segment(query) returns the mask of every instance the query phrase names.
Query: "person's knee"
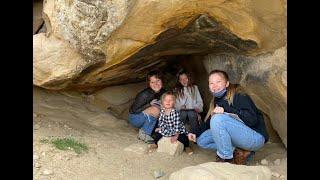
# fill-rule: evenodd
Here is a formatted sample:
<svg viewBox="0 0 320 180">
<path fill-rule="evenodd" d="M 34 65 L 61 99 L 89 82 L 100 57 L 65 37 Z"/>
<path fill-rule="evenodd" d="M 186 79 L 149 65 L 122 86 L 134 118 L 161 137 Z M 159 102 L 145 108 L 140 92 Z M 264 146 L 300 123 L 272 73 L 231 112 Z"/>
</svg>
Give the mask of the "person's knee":
<svg viewBox="0 0 320 180">
<path fill-rule="evenodd" d="M 180 110 L 180 116 L 187 116 L 187 111 L 183 110 Z"/>
<path fill-rule="evenodd" d="M 137 128 L 141 126 L 141 121 L 142 123 L 141 119 L 145 118 L 144 117 L 141 113 L 139 114 L 129 114 L 129 121 L 132 126 L 137 127 Z"/>
<path fill-rule="evenodd" d="M 187 113 L 186 111 L 182 110 L 180 112 L 180 120 L 181 120 L 185 122 L 186 121 Z"/>
<path fill-rule="evenodd" d="M 197 112 L 193 111 L 189 111 L 188 114 L 189 119 L 191 119 L 193 121 L 197 121 L 198 117 L 198 116 Z"/>
<path fill-rule="evenodd" d="M 148 108 L 154 113 L 159 113 L 160 112 L 159 108 L 155 107 L 156 106 L 152 106 Z"/>
<path fill-rule="evenodd" d="M 225 114 L 216 114 L 211 118 L 210 123 L 210 127 L 213 128 L 218 128 L 224 125 L 225 123 L 224 124 L 226 116 Z"/>
<path fill-rule="evenodd" d="M 200 136 L 197 140 L 197 144 L 199 147 L 204 148 L 205 144 L 205 138 L 204 140 L 203 136 Z"/>
<path fill-rule="evenodd" d="M 145 113 L 152 116 L 157 118 L 159 116 L 160 112 L 160 111 L 157 107 L 153 106 L 149 107 L 148 108 L 144 110 L 144 114 Z"/>
</svg>

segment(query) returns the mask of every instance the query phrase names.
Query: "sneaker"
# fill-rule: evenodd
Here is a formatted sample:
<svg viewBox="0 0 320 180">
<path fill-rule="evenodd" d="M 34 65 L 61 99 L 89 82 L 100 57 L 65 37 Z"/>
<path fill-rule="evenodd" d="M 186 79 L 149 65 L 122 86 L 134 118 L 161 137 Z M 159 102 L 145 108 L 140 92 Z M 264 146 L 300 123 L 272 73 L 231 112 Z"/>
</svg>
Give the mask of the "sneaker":
<svg viewBox="0 0 320 180">
<path fill-rule="evenodd" d="M 157 144 L 153 144 L 155 143 L 151 144 L 148 146 L 148 152 L 151 153 L 155 151 L 158 147 Z"/>
<path fill-rule="evenodd" d="M 236 148 L 234 151 L 233 155 L 234 157 L 234 163 L 237 164 L 242 165 L 246 165 L 247 163 L 248 158 L 251 154 L 251 151 L 244 150 L 242 149 Z"/>
<path fill-rule="evenodd" d="M 187 147 L 186 146 L 185 151 L 188 155 L 192 155 L 193 154 L 193 150 L 189 147 Z"/>
<path fill-rule="evenodd" d="M 146 136 L 145 132 L 141 129 L 139 129 L 139 132 L 137 138 L 143 141 L 145 141 L 146 137 Z"/>
<path fill-rule="evenodd" d="M 150 136 L 146 134 L 145 133 L 145 137 L 144 141 L 149 144 L 153 144 L 154 143 L 154 139 Z"/>
<path fill-rule="evenodd" d="M 217 154 L 216 157 L 216 162 L 226 162 L 233 163 L 234 161 L 233 157 L 232 159 L 224 159 L 220 158 Z"/>
</svg>

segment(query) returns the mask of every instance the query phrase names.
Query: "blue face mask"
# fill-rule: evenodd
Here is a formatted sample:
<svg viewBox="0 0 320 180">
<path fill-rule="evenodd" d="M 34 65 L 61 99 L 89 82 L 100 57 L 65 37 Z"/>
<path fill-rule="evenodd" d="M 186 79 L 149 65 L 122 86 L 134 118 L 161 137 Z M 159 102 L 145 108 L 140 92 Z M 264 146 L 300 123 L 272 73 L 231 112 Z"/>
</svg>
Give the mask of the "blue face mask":
<svg viewBox="0 0 320 180">
<path fill-rule="evenodd" d="M 225 87 L 224 89 L 218 92 L 212 93 L 214 97 L 221 98 L 226 92 L 227 91 Z"/>
</svg>

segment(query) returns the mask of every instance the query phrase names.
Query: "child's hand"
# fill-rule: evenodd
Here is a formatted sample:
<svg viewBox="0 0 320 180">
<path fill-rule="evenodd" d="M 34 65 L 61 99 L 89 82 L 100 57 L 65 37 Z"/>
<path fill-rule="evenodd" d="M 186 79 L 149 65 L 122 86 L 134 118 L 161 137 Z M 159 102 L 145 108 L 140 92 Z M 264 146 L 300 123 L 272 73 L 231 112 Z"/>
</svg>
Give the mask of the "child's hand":
<svg viewBox="0 0 320 180">
<path fill-rule="evenodd" d="M 160 128 L 156 128 L 155 131 L 156 132 L 160 131 Z"/>
<path fill-rule="evenodd" d="M 182 105 L 180 109 L 183 109 L 181 110 L 186 109 L 186 105 Z"/>
<path fill-rule="evenodd" d="M 192 133 L 189 133 L 188 135 L 188 139 L 191 141 L 196 142 L 196 135 Z"/>
<path fill-rule="evenodd" d="M 214 109 L 213 112 L 218 114 L 221 113 L 219 114 L 224 113 L 224 108 L 217 105 Z"/>
<path fill-rule="evenodd" d="M 175 135 L 170 138 L 171 142 L 172 143 L 176 143 L 178 138 L 179 134 L 177 134 Z"/>
</svg>

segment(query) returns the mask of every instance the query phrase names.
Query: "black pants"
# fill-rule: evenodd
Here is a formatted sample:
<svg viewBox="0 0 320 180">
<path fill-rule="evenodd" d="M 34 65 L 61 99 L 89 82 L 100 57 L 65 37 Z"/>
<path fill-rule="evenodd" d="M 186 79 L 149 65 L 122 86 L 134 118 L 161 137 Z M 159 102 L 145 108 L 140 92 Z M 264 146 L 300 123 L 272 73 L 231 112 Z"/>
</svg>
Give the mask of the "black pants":
<svg viewBox="0 0 320 180">
<path fill-rule="evenodd" d="M 198 137 L 199 137 L 201 133 L 201 130 L 198 119 L 198 113 L 196 111 L 192 110 L 180 110 L 180 119 L 184 124 L 189 123 L 191 127 L 191 133 L 197 134 L 195 135 Z"/>
<path fill-rule="evenodd" d="M 184 147 L 189 147 L 189 140 L 187 136 L 185 135 L 187 134 L 179 134 L 178 138 L 177 140 L 183 144 L 184 144 Z M 157 145 L 158 143 L 158 141 L 163 137 L 162 134 L 161 134 L 157 132 L 156 131 L 154 141 Z"/>
</svg>

